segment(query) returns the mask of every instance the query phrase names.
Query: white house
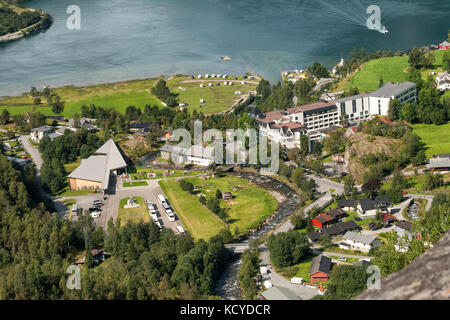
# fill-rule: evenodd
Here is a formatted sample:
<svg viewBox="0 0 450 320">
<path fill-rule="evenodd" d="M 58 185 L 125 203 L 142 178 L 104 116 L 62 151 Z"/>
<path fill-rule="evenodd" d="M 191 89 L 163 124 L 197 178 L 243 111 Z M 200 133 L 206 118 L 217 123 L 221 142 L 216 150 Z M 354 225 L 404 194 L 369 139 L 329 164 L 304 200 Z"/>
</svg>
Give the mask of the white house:
<svg viewBox="0 0 450 320">
<path fill-rule="evenodd" d="M 380 115 L 387 116 L 389 107 L 389 102 L 394 99 L 398 99 L 402 104 L 408 102 L 417 102 L 417 92 L 415 83 L 410 82 L 394 83 L 390 82 L 385 84 L 377 90 L 369 94 L 370 115 Z"/>
<path fill-rule="evenodd" d="M 437 89 L 441 91 L 445 91 L 450 89 L 450 74 L 446 71 L 438 74 L 437 78 L 436 76 L 436 81 Z"/>
<path fill-rule="evenodd" d="M 376 248 L 381 246 L 381 241 L 374 236 L 366 235 L 352 231 L 347 231 L 343 236 L 343 241 L 339 245 L 340 248 L 352 250 L 357 250 L 368 253 L 372 248 Z"/>
<path fill-rule="evenodd" d="M 174 163 L 181 164 L 192 164 L 200 166 L 208 166 L 214 162 L 214 148 L 210 146 L 204 148 L 199 145 L 194 145 L 189 148 L 184 148 L 176 146 L 166 144 L 160 149 L 161 153 L 161 157 L 166 160 L 171 159 Z"/>
<path fill-rule="evenodd" d="M 35 142 L 37 142 L 41 141 L 44 137 L 44 136 L 48 136 L 50 139 L 54 139 L 58 137 L 64 135 L 62 134 L 54 131 L 53 127 L 49 126 L 46 126 L 48 125 L 37 128 L 33 128 L 31 131 L 31 136 L 30 134 L 31 139 Z"/>
<path fill-rule="evenodd" d="M 366 199 L 359 199 L 357 204 L 357 208 L 358 216 L 362 219 L 370 219 L 376 217 L 377 211 L 384 212 L 386 211 L 389 212 L 392 205 L 389 200 L 389 198 L 384 196 L 379 196 L 381 197 L 377 197 L 373 200 L 365 198 Z"/>
</svg>

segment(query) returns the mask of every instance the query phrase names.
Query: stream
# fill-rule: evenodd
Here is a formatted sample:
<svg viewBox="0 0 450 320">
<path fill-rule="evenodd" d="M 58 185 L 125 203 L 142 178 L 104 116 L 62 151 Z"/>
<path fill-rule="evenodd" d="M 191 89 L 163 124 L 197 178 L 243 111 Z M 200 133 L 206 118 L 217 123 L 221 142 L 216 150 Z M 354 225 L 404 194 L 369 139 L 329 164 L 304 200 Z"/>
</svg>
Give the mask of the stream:
<svg viewBox="0 0 450 320">
<path fill-rule="evenodd" d="M 271 192 L 275 192 L 284 197 L 283 201 L 279 203 L 279 207 L 277 211 L 275 211 L 273 218 L 270 222 L 264 224 L 255 232 L 247 237 L 239 243 L 246 244 L 255 239 L 259 238 L 272 230 L 293 213 L 297 208 L 300 201 L 297 194 L 287 185 L 269 177 L 260 175 L 256 173 L 236 171 L 231 174 L 245 179 Z M 232 253 L 229 260 L 217 282 L 215 291 L 216 295 L 225 300 L 238 300 L 242 299 L 240 288 L 238 282 L 238 273 L 241 262 L 241 254 Z"/>
</svg>

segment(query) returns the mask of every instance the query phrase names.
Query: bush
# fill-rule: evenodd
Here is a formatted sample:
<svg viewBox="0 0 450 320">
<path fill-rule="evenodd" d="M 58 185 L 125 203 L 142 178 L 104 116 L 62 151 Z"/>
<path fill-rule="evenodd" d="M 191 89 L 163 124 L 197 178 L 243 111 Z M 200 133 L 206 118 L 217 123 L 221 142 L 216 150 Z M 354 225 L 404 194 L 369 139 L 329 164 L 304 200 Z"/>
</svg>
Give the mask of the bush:
<svg viewBox="0 0 450 320">
<path fill-rule="evenodd" d="M 183 180 L 180 181 L 180 187 L 183 188 L 181 189 L 190 193 L 192 193 L 194 188 L 192 183 L 189 182 L 183 179 Z"/>
<path fill-rule="evenodd" d="M 268 247 L 270 251 L 270 258 L 274 265 L 279 268 L 283 268 L 291 266 L 299 263 L 303 259 L 311 253 L 310 245 L 308 241 L 303 233 L 299 233 L 295 231 L 290 231 L 286 233 L 282 233 L 275 235 L 270 235 L 266 242 Z"/>
</svg>

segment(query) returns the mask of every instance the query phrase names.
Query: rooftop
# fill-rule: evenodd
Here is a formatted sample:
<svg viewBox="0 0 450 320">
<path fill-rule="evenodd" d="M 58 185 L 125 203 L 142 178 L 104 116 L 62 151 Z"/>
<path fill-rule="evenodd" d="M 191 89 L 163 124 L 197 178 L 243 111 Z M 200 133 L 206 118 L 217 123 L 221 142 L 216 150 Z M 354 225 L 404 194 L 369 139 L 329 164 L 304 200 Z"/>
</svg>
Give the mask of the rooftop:
<svg viewBox="0 0 450 320">
<path fill-rule="evenodd" d="M 295 295 L 292 291 L 287 288 L 274 286 L 269 289 L 265 291 L 261 294 L 265 299 L 270 300 L 300 300 L 300 298 Z"/>
<path fill-rule="evenodd" d="M 347 231 L 343 236 L 344 239 L 346 240 L 350 240 L 355 242 L 362 243 L 365 245 L 369 245 L 371 244 L 377 239 L 376 236 L 364 235 L 363 234 L 351 231 Z"/>
<path fill-rule="evenodd" d="M 101 182 L 101 189 L 104 190 L 108 189 L 111 171 L 123 168 L 125 168 L 127 165 L 119 150 L 113 140 L 111 138 L 91 156 L 87 159 L 82 160 L 80 166 L 73 171 L 68 177 L 69 178 L 91 181 L 97 182 Z"/>
<path fill-rule="evenodd" d="M 372 97 L 381 97 L 388 98 L 399 95 L 403 92 L 416 86 L 414 83 L 410 82 L 406 81 L 408 82 L 395 83 L 389 82 L 385 84 L 380 88 L 378 90 L 374 91 L 369 95 Z"/>
<path fill-rule="evenodd" d="M 329 274 L 331 269 L 331 263 L 332 259 L 326 256 L 322 255 L 312 258 L 312 262 L 309 274 L 311 275 L 317 272 L 321 272 L 327 274 Z"/>
</svg>

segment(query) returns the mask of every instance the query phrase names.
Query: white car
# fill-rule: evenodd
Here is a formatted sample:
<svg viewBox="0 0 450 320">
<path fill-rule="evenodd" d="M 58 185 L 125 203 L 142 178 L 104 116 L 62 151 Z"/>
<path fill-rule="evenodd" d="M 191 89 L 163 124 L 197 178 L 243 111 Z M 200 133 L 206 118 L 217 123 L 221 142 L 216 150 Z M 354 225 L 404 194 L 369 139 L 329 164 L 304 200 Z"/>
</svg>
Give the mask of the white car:
<svg viewBox="0 0 450 320">
<path fill-rule="evenodd" d="M 91 215 L 92 218 L 99 218 L 100 217 L 100 213 L 98 212 L 92 212 Z"/>
<path fill-rule="evenodd" d="M 160 228 L 158 229 L 162 230 L 162 226 L 160 222 L 159 221 L 155 221 L 155 224 Z"/>
<path fill-rule="evenodd" d="M 184 234 L 185 232 L 186 231 L 182 228 L 184 227 L 178 226 L 176 228 L 179 234 Z"/>
<path fill-rule="evenodd" d="M 158 218 L 156 214 L 150 213 L 151 218 L 156 222 L 158 222 Z"/>
</svg>

